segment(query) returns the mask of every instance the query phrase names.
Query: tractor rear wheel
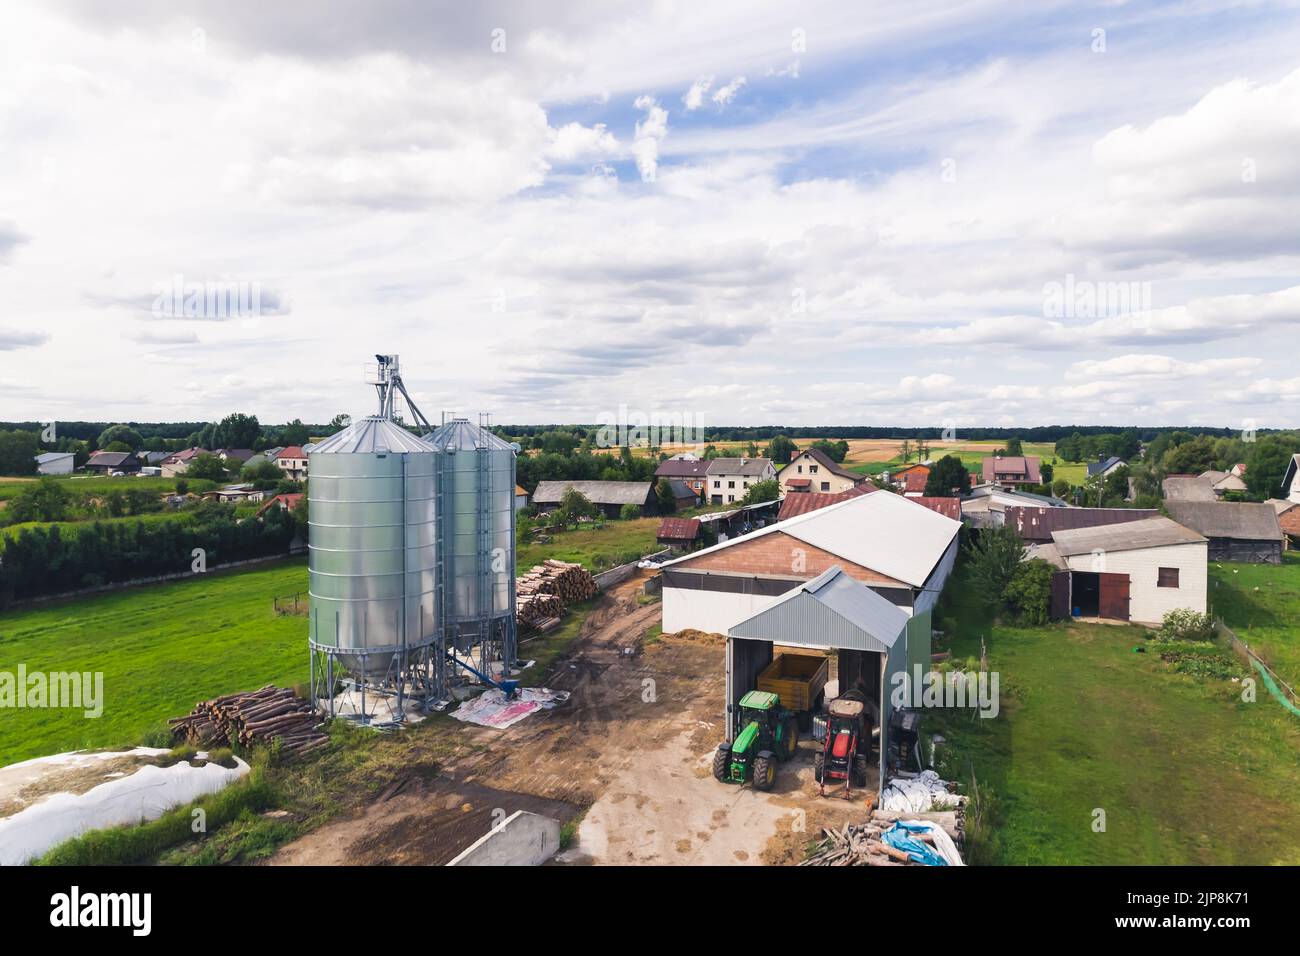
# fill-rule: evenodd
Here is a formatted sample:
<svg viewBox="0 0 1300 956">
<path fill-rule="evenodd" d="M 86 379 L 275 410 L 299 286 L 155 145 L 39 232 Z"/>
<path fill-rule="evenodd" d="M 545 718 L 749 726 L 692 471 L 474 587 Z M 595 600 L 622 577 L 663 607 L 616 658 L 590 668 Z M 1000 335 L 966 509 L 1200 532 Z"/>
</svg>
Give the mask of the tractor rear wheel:
<svg viewBox="0 0 1300 956">
<path fill-rule="evenodd" d="M 796 753 L 800 735 L 797 719 L 793 715 L 785 720 L 785 731 L 783 735 L 781 758 L 785 761 L 792 759 Z"/>
<path fill-rule="evenodd" d="M 815 754 L 814 761 L 814 767 L 813 771 L 815 781 L 819 783 L 823 782 L 824 768 L 824 761 L 825 757 L 824 752 L 819 751 Z"/>
<path fill-rule="evenodd" d="M 728 766 L 730 759 L 730 745 L 724 744 L 719 746 L 714 755 L 713 760 L 712 769 L 715 779 L 721 782 L 726 782 L 728 775 Z"/>
<path fill-rule="evenodd" d="M 762 791 L 770 791 L 775 784 L 776 772 L 776 759 L 772 754 L 765 752 L 754 758 L 752 781 L 754 789 Z"/>
</svg>

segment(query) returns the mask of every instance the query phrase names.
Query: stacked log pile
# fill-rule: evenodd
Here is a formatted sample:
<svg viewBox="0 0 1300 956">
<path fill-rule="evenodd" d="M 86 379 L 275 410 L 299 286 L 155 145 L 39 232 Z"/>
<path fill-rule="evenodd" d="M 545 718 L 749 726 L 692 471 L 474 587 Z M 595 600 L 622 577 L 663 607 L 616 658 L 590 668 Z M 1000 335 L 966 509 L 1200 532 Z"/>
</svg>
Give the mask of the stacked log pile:
<svg viewBox="0 0 1300 956">
<path fill-rule="evenodd" d="M 329 739 L 318 716 L 308 702 L 296 696 L 291 690 L 269 685 L 257 691 L 231 694 L 198 703 L 190 714 L 169 720 L 174 739 L 205 747 L 266 744 L 279 740 L 282 754 L 301 756 L 325 746 Z"/>
<path fill-rule="evenodd" d="M 594 577 L 581 564 L 553 559 L 547 559 L 516 579 L 516 605 L 517 625 L 522 629 L 545 631 L 557 626 L 565 606 L 591 599 L 598 591 Z"/>
<path fill-rule="evenodd" d="M 874 810 L 868 823 L 858 825 L 849 823 L 838 829 L 823 828 L 824 838 L 809 858 L 801 862 L 799 866 L 876 866 L 923 865 L 911 860 L 906 853 L 884 843 L 880 836 L 899 820 L 932 822 L 947 832 L 959 849 L 964 845 L 964 814 L 960 808 L 954 811 L 938 811 L 907 813 Z M 913 833 L 914 838 L 926 843 L 933 843 L 933 837 L 926 833 Z"/>
</svg>

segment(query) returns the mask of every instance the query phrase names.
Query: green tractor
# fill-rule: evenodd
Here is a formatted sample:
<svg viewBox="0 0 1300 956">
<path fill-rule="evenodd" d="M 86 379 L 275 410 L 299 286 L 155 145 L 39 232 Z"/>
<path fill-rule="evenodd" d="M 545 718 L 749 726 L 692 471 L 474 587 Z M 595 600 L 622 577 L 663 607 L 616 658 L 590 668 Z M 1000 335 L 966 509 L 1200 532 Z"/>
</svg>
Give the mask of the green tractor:
<svg viewBox="0 0 1300 956">
<path fill-rule="evenodd" d="M 799 741 L 796 714 L 781 707 L 778 694 L 754 690 L 744 695 L 740 702 L 739 730 L 733 742 L 720 744 L 713 758 L 713 774 L 718 781 L 742 785 L 749 780 L 756 790 L 769 791 L 775 784 L 777 762 L 786 762 L 794 756 Z"/>
</svg>

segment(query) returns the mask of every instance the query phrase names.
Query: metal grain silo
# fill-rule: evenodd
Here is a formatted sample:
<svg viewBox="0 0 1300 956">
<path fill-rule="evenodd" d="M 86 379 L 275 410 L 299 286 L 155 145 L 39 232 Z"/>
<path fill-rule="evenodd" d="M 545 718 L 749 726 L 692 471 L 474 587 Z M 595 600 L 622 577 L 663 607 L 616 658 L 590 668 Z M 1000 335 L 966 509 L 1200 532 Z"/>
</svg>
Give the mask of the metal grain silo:
<svg viewBox="0 0 1300 956">
<path fill-rule="evenodd" d="M 439 453 L 442 558 L 446 565 L 447 594 L 443 602 L 448 646 L 464 652 L 476 643 L 493 646 L 500 659 L 512 663 L 514 647 L 515 493 L 517 446 L 506 442 L 481 425 L 459 418 L 447 421 L 423 438 Z"/>
<path fill-rule="evenodd" d="M 437 450 L 383 415 L 363 419 L 316 445 L 309 456 L 309 584 L 311 600 L 310 637 L 312 648 L 342 662 L 351 674 L 369 681 L 396 680 L 399 684 L 411 652 L 438 641 L 436 540 Z"/>
</svg>

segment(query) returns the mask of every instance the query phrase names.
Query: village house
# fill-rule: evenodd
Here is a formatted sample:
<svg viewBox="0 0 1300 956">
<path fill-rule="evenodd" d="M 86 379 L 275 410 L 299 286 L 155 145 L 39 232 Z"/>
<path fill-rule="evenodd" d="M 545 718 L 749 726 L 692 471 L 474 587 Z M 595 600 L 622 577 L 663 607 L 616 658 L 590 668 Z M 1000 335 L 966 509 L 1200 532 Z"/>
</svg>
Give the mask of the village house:
<svg viewBox="0 0 1300 956">
<path fill-rule="evenodd" d="M 812 492 L 826 494 L 838 494 L 866 482 L 865 476 L 848 470 L 835 462 L 820 449 L 810 448 L 796 454 L 789 463 L 782 468 L 778 476 L 783 494 Z"/>
<path fill-rule="evenodd" d="M 1099 455 L 1097 462 L 1091 462 L 1087 465 L 1086 474 L 1087 478 L 1105 477 L 1126 466 L 1126 462 L 1117 456 L 1109 456 Z"/>
<path fill-rule="evenodd" d="M 527 491 L 521 486 L 517 484 L 515 488 L 514 504 L 516 512 L 529 506 L 529 497 Z"/>
<path fill-rule="evenodd" d="M 1041 484 L 1040 458 L 1036 456 L 989 456 L 982 459 L 982 482 L 993 483 L 1009 487 L 1016 487 Z"/>
<path fill-rule="evenodd" d="M 749 487 L 760 482 L 776 479 L 776 470 L 772 460 L 765 458 L 715 458 L 708 462 L 706 476 L 708 501 L 714 504 L 735 503 L 743 500 Z"/>
<path fill-rule="evenodd" d="M 926 488 L 931 470 L 931 464 L 927 462 L 919 462 L 890 473 L 890 482 L 906 495 L 923 496 Z"/>
<path fill-rule="evenodd" d="M 1282 490 L 1287 499 L 1293 502 L 1300 503 L 1300 454 L 1294 454 L 1288 466 L 1283 479 Z"/>
<path fill-rule="evenodd" d="M 961 499 L 961 508 L 963 519 L 968 525 L 977 528 L 1001 526 L 1004 522 L 1006 509 L 1020 507 L 1069 508 L 1068 503 L 1058 498 L 1036 494 L 1013 488 L 1005 488 L 995 484 L 980 484 L 972 488 L 969 494 Z"/>
<path fill-rule="evenodd" d="M 703 500 L 706 492 L 706 480 L 709 461 L 690 454 L 682 454 L 670 458 L 660 463 L 655 472 L 655 478 L 682 481 L 693 491 L 697 498 Z"/>
<path fill-rule="evenodd" d="M 301 446 L 288 446 L 280 451 L 275 457 L 275 462 L 287 478 L 296 481 L 303 481 L 308 475 L 308 454 Z"/>
<path fill-rule="evenodd" d="M 160 463 L 162 477 L 177 477 L 185 474 L 193 460 L 200 455 L 210 454 L 208 450 L 198 447 L 191 447 L 167 456 Z"/>
</svg>

